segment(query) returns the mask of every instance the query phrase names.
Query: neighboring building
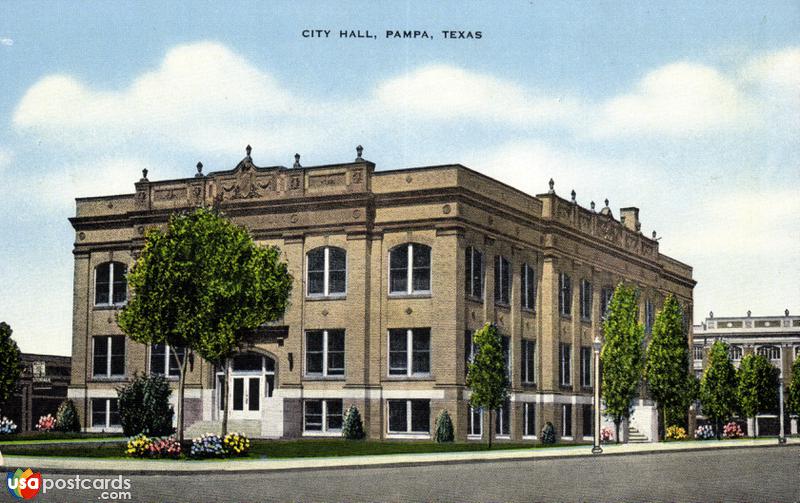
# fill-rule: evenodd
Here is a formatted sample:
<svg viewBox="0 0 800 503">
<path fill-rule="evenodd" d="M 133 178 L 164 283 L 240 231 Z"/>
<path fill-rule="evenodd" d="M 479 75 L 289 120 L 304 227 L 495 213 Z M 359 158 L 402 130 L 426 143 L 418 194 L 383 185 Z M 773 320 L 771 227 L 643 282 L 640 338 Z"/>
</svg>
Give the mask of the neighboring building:
<svg viewBox="0 0 800 503">
<path fill-rule="evenodd" d="M 70 374 L 71 358 L 67 356 L 46 355 L 21 353 L 22 372 L 17 391 L 2 406 L 2 415 L 7 416 L 17 424 L 19 432 L 32 431 L 38 421 L 39 417 L 49 414 L 55 416 L 59 405 L 67 396 L 68 387 L 70 383 Z"/>
<path fill-rule="evenodd" d="M 743 356 L 752 353 L 762 354 L 768 358 L 772 364 L 781 369 L 786 389 L 791 379 L 793 362 L 800 357 L 800 316 L 791 316 L 787 308 L 782 316 L 751 316 L 750 310 L 744 317 L 715 317 L 712 311 L 702 324 L 693 326 L 694 337 L 693 344 L 693 367 L 697 378 L 701 377 L 707 363 L 708 350 L 715 341 L 721 340 L 729 344 L 729 352 L 734 366 L 738 368 Z M 756 424 L 747 426 L 757 428 L 759 434 L 778 434 L 779 424 L 777 413 L 759 415 Z M 797 416 L 787 417 L 785 425 L 785 433 L 798 434 Z"/>
<path fill-rule="evenodd" d="M 642 323 L 661 305 L 667 293 L 674 293 L 692 319 L 692 268 L 659 253 L 657 241 L 641 234 L 637 208 L 623 208 L 618 222 L 607 204 L 599 213 L 557 196 L 553 190 L 535 197 L 457 164 L 376 172 L 375 165 L 358 155 L 354 162 L 302 168 L 296 155 L 294 168 L 254 166 L 248 146 L 246 157 L 232 170 L 202 175 L 202 164 L 193 178 L 153 182 L 144 174 L 132 194 L 77 199 L 77 215 L 70 220 L 75 230 L 73 371 L 70 392 L 93 430 L 119 428 L 115 388 L 138 372 L 174 373 L 161 346 L 150 348 L 124 338 L 114 317 L 127 298 L 125 274 L 143 245 L 146 228 L 164 225 L 171 211 L 216 204 L 234 221 L 249 228 L 257 242 L 279 246 L 295 280 L 289 308 L 281 321 L 263 329 L 260 342 L 234 360 L 230 386 L 231 419 L 265 437 L 340 436 L 343 412 L 352 403 L 360 408 L 370 438 L 431 438 L 435 417 L 445 408 L 453 415 L 457 439 L 482 439 L 492 427 L 500 439 L 534 439 L 546 421 L 552 422 L 563 441 L 579 441 L 591 436 L 592 376 L 590 349 L 614 285 L 624 280 L 641 289 Z M 465 382 L 466 364 L 472 352 L 471 333 L 488 321 L 498 324 L 510 366 L 512 395 L 492 426 L 487 425 L 488 413 L 470 410 Z M 222 374 L 210 364 L 195 357 L 186 387 L 187 422 L 210 428 L 220 418 Z"/>
</svg>

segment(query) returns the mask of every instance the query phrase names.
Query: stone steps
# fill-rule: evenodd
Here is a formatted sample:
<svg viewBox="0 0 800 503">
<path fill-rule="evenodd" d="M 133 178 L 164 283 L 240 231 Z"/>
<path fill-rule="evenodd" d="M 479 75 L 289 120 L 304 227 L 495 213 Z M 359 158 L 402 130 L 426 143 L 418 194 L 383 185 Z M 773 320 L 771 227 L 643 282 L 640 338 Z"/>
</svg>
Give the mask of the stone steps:
<svg viewBox="0 0 800 503">
<path fill-rule="evenodd" d="M 645 435 L 640 432 L 636 428 L 631 426 L 628 430 L 628 443 L 649 443 L 650 439 Z"/>
</svg>

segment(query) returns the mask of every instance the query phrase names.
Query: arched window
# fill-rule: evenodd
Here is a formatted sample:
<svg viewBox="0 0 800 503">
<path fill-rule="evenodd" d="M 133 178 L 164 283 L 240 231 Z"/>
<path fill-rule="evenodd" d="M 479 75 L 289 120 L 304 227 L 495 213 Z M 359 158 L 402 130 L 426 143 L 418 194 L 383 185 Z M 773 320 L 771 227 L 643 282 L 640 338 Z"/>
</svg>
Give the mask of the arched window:
<svg viewBox="0 0 800 503">
<path fill-rule="evenodd" d="M 405 243 L 394 248 L 390 251 L 389 264 L 389 293 L 396 294 L 430 293 L 431 288 L 431 248 L 425 245 L 414 243 Z"/>
<path fill-rule="evenodd" d="M 776 346 L 771 346 L 761 346 L 757 348 L 757 354 L 764 356 L 768 359 L 773 362 L 779 362 L 781 358 L 781 351 L 780 347 Z"/>
<path fill-rule="evenodd" d="M 742 359 L 743 355 L 743 350 L 741 346 L 735 345 L 731 345 L 729 349 L 731 360 L 735 361 L 739 361 Z"/>
<path fill-rule="evenodd" d="M 127 283 L 126 278 L 127 266 L 120 262 L 107 262 L 97 266 L 95 270 L 95 305 L 117 305 L 124 304 L 127 300 Z"/>
<path fill-rule="evenodd" d="M 344 295 L 346 291 L 346 251 L 340 248 L 332 247 L 319 247 L 307 253 L 307 295 L 312 296 L 327 296 Z"/>
</svg>

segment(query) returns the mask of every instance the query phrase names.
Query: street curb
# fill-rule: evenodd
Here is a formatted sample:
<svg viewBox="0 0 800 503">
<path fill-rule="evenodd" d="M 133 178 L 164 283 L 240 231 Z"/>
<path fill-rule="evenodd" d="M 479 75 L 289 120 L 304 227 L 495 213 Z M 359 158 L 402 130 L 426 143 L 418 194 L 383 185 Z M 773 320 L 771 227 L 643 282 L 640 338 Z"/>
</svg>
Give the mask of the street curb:
<svg viewBox="0 0 800 503">
<path fill-rule="evenodd" d="M 66 468 L 44 464 L 26 465 L 39 471 L 50 471 L 54 473 L 69 475 L 77 474 L 100 475 L 194 476 L 207 474 L 240 473 L 250 473 L 257 474 L 333 470 L 350 468 L 360 469 L 398 467 L 416 467 L 434 464 L 445 465 L 502 462 L 537 461 L 550 461 L 564 459 L 590 458 L 599 459 L 611 457 L 627 456 L 658 455 L 683 452 L 706 452 L 716 450 L 736 450 L 758 448 L 800 447 L 800 442 L 795 441 L 783 445 L 776 443 L 696 446 L 688 448 L 658 449 L 612 452 L 595 455 L 590 452 L 557 454 L 525 455 L 495 458 L 481 457 L 466 457 L 458 459 L 439 459 L 433 458 L 414 460 L 404 460 L 369 463 L 364 463 L 370 456 L 355 459 L 350 457 L 340 464 L 313 464 L 313 459 L 330 461 L 332 458 L 303 458 L 309 462 L 309 466 L 256 466 L 248 468 L 247 463 L 257 464 L 258 460 L 247 460 L 232 466 L 230 461 L 203 461 L 199 462 L 204 469 L 171 470 L 171 461 L 151 461 L 152 465 L 148 469 L 132 468 Z M 0 456 L 0 470 L 12 470 L 20 464 L 9 465 L 16 460 L 29 461 L 27 456 L 6 456 L 4 461 Z M 269 461 L 296 461 L 301 458 L 284 458 Z M 163 469 L 158 469 L 157 464 L 163 464 Z M 66 458 L 53 458 L 53 460 L 62 460 Z"/>
</svg>

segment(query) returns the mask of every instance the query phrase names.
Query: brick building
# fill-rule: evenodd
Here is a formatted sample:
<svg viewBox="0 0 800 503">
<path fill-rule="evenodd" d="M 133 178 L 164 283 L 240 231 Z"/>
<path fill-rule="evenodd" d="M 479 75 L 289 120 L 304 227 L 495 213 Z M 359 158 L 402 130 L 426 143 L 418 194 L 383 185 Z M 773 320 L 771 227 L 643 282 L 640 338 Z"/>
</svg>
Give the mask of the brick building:
<svg viewBox="0 0 800 503">
<path fill-rule="evenodd" d="M 591 342 L 600 331 L 601 316 L 614 285 L 625 280 L 641 288 L 641 320 L 649 325 L 667 293 L 675 293 L 691 320 L 693 279 L 691 267 L 659 253 L 657 241 L 641 234 L 637 208 L 622 208 L 617 221 L 607 203 L 600 211 L 585 208 L 553 192 L 532 196 L 458 164 L 382 171 L 363 158 L 360 146 L 354 162 L 302 168 L 297 155 L 293 168 L 254 166 L 248 146 L 246 157 L 232 170 L 202 174 L 202 164 L 192 178 L 151 182 L 145 173 L 132 194 L 77 199 L 76 217 L 70 219 L 76 233 L 75 247 L 73 365 L 70 392 L 93 429 L 116 429 L 116 387 L 139 371 L 173 374 L 162 347 L 146 347 L 126 339 L 115 322 L 115 313 L 127 299 L 125 276 L 149 226 L 163 226 L 172 211 L 216 203 L 234 221 L 249 228 L 257 242 L 279 246 L 295 280 L 290 306 L 281 322 L 266 328 L 251 350 L 236 357 L 230 385 L 231 418 L 240 428 L 267 437 L 340 435 L 342 412 L 352 403 L 360 408 L 370 438 L 430 438 L 436 416 L 446 408 L 454 418 L 457 439 L 482 439 L 488 433 L 488 413 L 469 410 L 464 367 L 472 349 L 470 332 L 494 321 L 504 337 L 513 393 L 492 427 L 500 439 L 533 439 L 547 420 L 553 423 L 563 441 L 579 441 L 591 435 Z M 220 415 L 219 374 L 213 366 L 195 357 L 186 385 L 187 424 L 195 423 L 197 431 L 212 428 Z"/>
<path fill-rule="evenodd" d="M 21 353 L 22 372 L 15 393 L 0 408 L 2 414 L 8 417 L 17 424 L 19 433 L 34 430 L 39 417 L 49 414 L 55 416 L 59 405 L 66 398 L 71 374 L 70 370 L 71 358 L 67 356 L 48 355 L 27 353 Z"/>
</svg>

